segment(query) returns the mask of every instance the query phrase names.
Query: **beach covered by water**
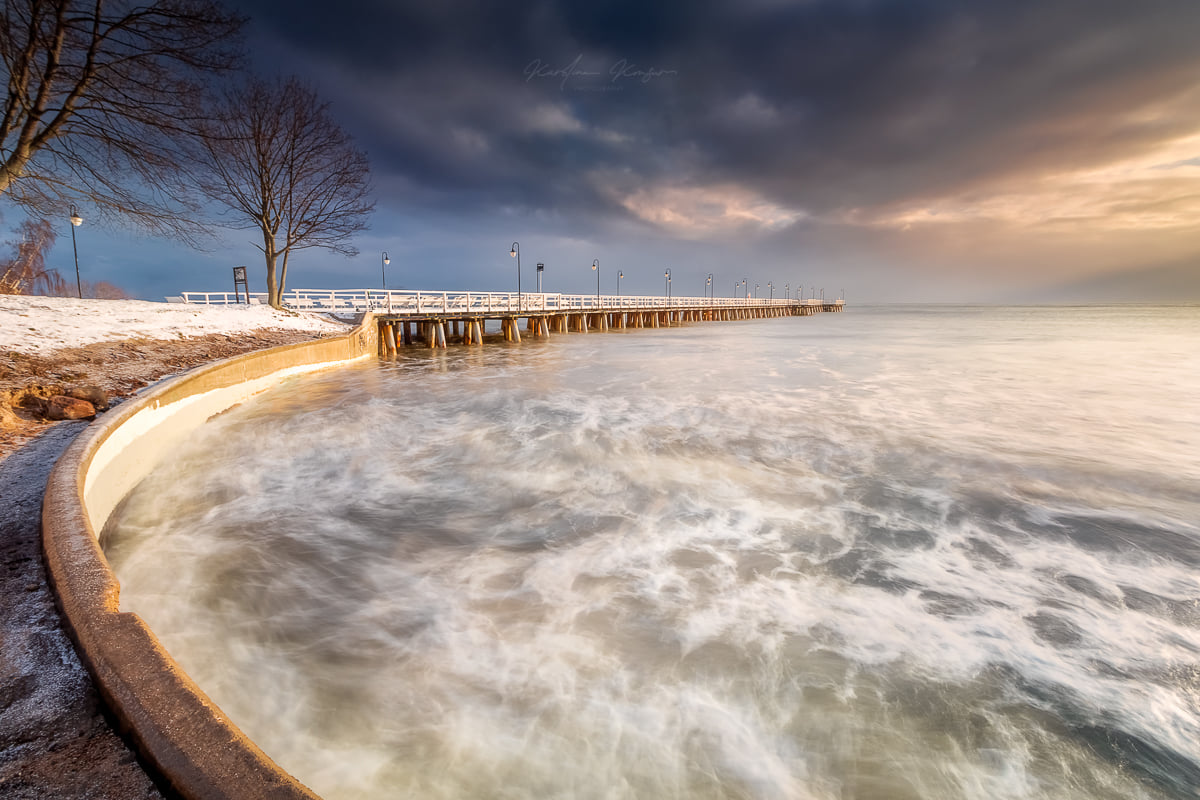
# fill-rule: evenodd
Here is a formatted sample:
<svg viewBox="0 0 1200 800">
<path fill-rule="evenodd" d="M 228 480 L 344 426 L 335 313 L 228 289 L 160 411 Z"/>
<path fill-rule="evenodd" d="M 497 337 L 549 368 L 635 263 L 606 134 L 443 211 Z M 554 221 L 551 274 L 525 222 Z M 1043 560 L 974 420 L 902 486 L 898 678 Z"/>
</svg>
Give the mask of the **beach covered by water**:
<svg viewBox="0 0 1200 800">
<path fill-rule="evenodd" d="M 126 609 L 140 613 L 193 678 L 271 757 L 328 799 L 370 797 L 1184 798 L 1200 784 L 1200 490 L 1200 310 L 1194 307 L 875 307 L 828 315 L 571 336 L 517 345 L 404 352 L 399 358 L 293 380 L 214 420 L 135 491 L 105 534 Z"/>
</svg>

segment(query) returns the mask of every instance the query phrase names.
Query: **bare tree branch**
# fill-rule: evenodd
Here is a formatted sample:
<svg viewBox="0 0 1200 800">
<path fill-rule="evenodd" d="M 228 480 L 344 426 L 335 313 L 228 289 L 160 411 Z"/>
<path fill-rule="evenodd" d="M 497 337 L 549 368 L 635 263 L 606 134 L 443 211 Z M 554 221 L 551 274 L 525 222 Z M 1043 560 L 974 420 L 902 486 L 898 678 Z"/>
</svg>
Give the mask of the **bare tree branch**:
<svg viewBox="0 0 1200 800">
<path fill-rule="evenodd" d="M 99 217 L 118 218 L 152 231 L 190 238 L 201 229 L 198 203 L 190 197 L 180 165 L 180 142 L 196 132 L 194 97 L 212 76 L 230 71 L 240 63 L 240 30 L 244 21 L 211 0 L 4 0 L 0 24 L 0 74 L 9 88 L 0 123 L 0 196 L 47 216 L 62 215 L 64 208 L 87 203 Z"/>
</svg>

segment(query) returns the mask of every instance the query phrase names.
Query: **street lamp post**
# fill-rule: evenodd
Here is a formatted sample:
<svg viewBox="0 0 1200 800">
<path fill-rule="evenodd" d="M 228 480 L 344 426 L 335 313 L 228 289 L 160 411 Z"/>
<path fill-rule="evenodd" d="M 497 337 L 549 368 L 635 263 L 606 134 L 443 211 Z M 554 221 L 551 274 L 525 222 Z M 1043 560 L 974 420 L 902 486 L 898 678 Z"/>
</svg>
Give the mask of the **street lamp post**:
<svg viewBox="0 0 1200 800">
<path fill-rule="evenodd" d="M 519 242 L 514 242 L 510 251 L 510 256 L 516 258 L 517 262 L 518 296 L 518 313 L 521 309 L 521 275 Z"/>
<path fill-rule="evenodd" d="M 620 281 L 623 276 L 623 271 L 619 271 L 617 276 L 616 287 L 616 293 L 619 298 L 620 295 Z"/>
<path fill-rule="evenodd" d="M 714 279 L 713 273 L 708 273 L 706 280 L 706 295 L 710 300 L 710 305 L 714 304 L 715 298 L 713 295 L 714 287 L 713 289 Z"/>
<path fill-rule="evenodd" d="M 390 264 L 390 259 L 387 251 L 383 251 L 382 254 L 381 266 L 382 280 L 382 288 L 386 291 L 386 265 Z"/>
<path fill-rule="evenodd" d="M 667 268 L 664 273 L 665 283 L 665 291 L 668 300 L 670 300 L 671 294 L 671 270 Z"/>
<path fill-rule="evenodd" d="M 81 281 L 79 269 L 75 230 L 78 227 L 82 224 L 83 220 L 78 214 L 75 208 L 72 206 L 70 219 L 71 225 L 73 250 L 75 266 L 77 277 L 77 294 L 79 299 L 82 299 Z"/>
<path fill-rule="evenodd" d="M 773 302 L 773 283 L 769 281 L 768 285 L 769 291 L 769 298 L 770 302 Z"/>
<path fill-rule="evenodd" d="M 599 263 L 598 259 L 594 259 L 590 269 L 596 272 L 597 288 L 597 307 L 601 307 L 600 294 L 600 272 L 598 268 Z"/>
<path fill-rule="evenodd" d="M 756 300 L 757 298 L 757 291 L 760 287 L 760 284 L 756 283 L 756 284 L 753 291 L 753 299 Z"/>
</svg>

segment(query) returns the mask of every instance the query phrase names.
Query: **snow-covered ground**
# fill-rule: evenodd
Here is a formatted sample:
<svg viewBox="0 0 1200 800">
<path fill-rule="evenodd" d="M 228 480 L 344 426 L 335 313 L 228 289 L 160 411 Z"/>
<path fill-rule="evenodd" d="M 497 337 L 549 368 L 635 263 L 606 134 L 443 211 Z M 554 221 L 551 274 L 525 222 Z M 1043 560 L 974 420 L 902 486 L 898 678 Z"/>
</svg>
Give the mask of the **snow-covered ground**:
<svg viewBox="0 0 1200 800">
<path fill-rule="evenodd" d="M 174 304 L 134 300 L 96 300 L 35 296 L 0 295 L 0 350 L 13 350 L 30 354 L 44 355 L 57 349 L 102 341 L 132 338 L 178 339 L 215 333 L 237 334 L 265 328 L 288 329 L 335 333 L 346 331 L 345 325 L 315 314 L 282 312 L 262 305 L 235 305 L 229 306 Z"/>
</svg>

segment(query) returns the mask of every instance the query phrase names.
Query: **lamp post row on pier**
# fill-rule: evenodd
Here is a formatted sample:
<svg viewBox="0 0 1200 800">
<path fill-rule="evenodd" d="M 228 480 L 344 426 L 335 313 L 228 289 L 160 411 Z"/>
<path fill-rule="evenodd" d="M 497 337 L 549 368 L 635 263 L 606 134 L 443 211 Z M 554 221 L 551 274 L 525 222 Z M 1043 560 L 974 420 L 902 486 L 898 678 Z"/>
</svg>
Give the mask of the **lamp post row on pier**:
<svg viewBox="0 0 1200 800">
<path fill-rule="evenodd" d="M 510 250 L 510 256 L 517 259 L 518 311 L 522 308 L 520 249 L 519 242 L 514 241 Z M 715 284 L 714 274 L 710 272 L 706 275 L 704 296 L 715 303 Z M 672 272 L 669 268 L 664 271 L 664 292 L 669 300 L 672 296 Z M 597 304 L 601 304 L 599 259 L 593 259 L 591 270 L 596 272 L 597 284 Z M 391 263 L 386 250 L 382 252 L 383 275 L 383 286 L 386 290 L 386 265 Z M 744 278 L 739 282 L 734 283 L 734 295 L 736 299 L 738 289 L 748 287 L 748 278 Z M 620 280 L 625 277 L 623 271 L 618 271 L 616 278 L 616 294 L 620 297 Z M 757 292 L 762 284 L 755 283 L 752 295 L 748 293 L 746 297 L 748 304 L 751 297 L 757 300 Z M 72 208 L 72 225 L 76 227 L 83 222 Z M 541 292 L 541 273 L 545 265 L 538 263 L 538 291 Z M 804 300 L 804 288 L 802 284 L 797 287 L 797 300 Z M 769 281 L 767 286 L 770 291 L 770 300 L 773 301 L 774 287 L 773 281 Z M 785 297 L 791 299 L 790 282 L 785 287 Z M 821 302 L 824 303 L 824 288 L 820 292 Z M 812 291 L 815 299 L 818 290 L 814 285 Z M 78 266 L 76 253 L 77 282 L 78 284 Z M 844 289 L 841 295 L 844 299 Z M 72 231 L 74 245 L 74 231 Z"/>
</svg>

